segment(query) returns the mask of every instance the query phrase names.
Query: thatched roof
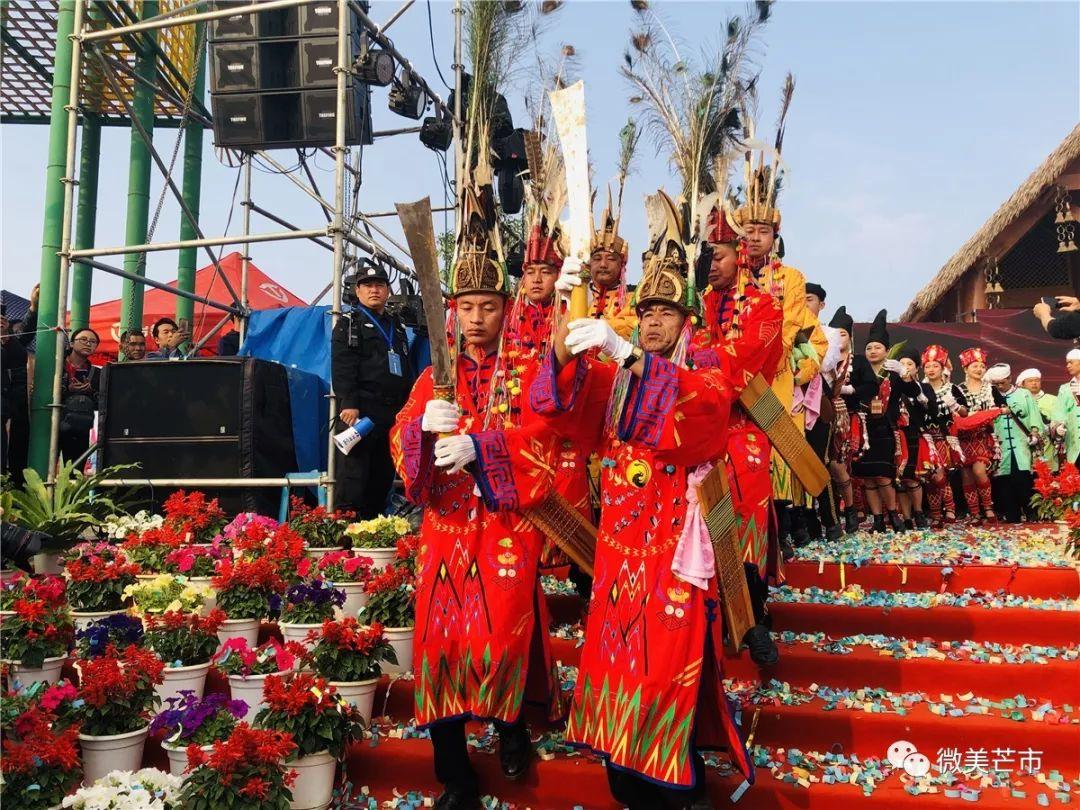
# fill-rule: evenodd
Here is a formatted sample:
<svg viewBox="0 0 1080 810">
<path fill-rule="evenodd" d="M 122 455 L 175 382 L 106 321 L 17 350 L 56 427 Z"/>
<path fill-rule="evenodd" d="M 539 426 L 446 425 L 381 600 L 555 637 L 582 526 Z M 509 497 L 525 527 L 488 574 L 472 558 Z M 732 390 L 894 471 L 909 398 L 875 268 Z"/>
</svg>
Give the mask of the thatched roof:
<svg viewBox="0 0 1080 810">
<path fill-rule="evenodd" d="M 1053 185 L 1071 162 L 1080 156 L 1080 123 L 1063 139 L 1063 141 L 1005 202 L 946 263 L 935 276 L 915 297 L 900 317 L 900 321 L 917 320 L 926 315 L 975 263 L 981 260 L 996 237 L 1040 198 L 1049 186 Z"/>
</svg>

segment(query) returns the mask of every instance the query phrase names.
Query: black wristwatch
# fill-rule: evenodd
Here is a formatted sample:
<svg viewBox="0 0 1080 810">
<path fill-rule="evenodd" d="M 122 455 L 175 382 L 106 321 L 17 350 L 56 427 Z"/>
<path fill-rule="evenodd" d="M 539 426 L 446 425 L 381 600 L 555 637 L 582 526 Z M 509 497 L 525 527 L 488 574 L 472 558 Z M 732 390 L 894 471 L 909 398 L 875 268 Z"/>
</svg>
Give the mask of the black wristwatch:
<svg viewBox="0 0 1080 810">
<path fill-rule="evenodd" d="M 623 361 L 622 366 L 623 369 L 628 370 L 638 361 L 644 357 L 644 351 L 639 347 L 633 347 L 629 356 Z"/>
</svg>

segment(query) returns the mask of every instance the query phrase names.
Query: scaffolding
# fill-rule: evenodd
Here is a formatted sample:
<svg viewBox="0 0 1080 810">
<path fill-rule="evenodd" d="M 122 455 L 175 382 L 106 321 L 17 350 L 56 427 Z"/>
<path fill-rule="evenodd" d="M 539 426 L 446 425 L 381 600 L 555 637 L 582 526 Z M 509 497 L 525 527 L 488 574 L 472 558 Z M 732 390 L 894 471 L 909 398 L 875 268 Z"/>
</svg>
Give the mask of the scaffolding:
<svg viewBox="0 0 1080 810">
<path fill-rule="evenodd" d="M 53 485 L 58 461 L 65 342 L 60 336 L 67 321 L 71 278 L 77 274 L 72 327 L 80 326 L 88 311 L 91 270 L 110 273 L 124 279 L 127 304 L 123 328 L 142 328 L 141 301 L 145 285 L 176 294 L 179 312 L 197 302 L 220 311 L 223 316 L 202 342 L 219 330 L 234 315 L 242 316 L 241 336 L 249 313 L 247 281 L 251 244 L 288 240 L 310 240 L 332 254 L 330 314 L 335 326 L 342 312 L 342 282 L 346 265 L 361 251 L 409 278 L 414 272 L 378 242 L 375 234 L 407 256 L 409 252 L 373 221 L 382 214 L 366 215 L 359 210 L 360 164 L 352 165 L 346 140 L 347 84 L 353 69 L 348 45 L 351 19 L 356 19 L 372 42 L 385 49 L 442 116 L 459 132 L 459 120 L 384 33 L 415 1 L 406 0 L 381 27 L 353 0 L 336 0 L 338 25 L 335 145 L 318 150 L 334 159 L 334 187 L 330 200 L 323 196 L 301 152 L 302 179 L 264 151 L 242 152 L 240 169 L 243 183 L 241 234 L 208 237 L 199 225 L 199 183 L 203 130 L 212 121 L 202 99 L 209 21 L 239 14 L 253 14 L 312 3 L 317 0 L 264 0 L 214 9 L 206 0 L 61 1 L 52 4 L 4 2 L 5 72 L 18 60 L 17 82 L 4 81 L 5 123 L 49 123 L 50 129 L 42 264 L 39 350 L 32 407 L 31 462 Z M 128 226 L 124 245 L 97 247 L 92 244 L 100 125 L 131 125 L 132 154 L 128 190 Z M 252 198 L 252 161 L 270 165 L 317 204 L 326 222 L 314 227 L 298 226 L 256 204 Z M 327 470 L 316 477 L 292 474 L 281 479 L 124 479 L 107 483 L 128 486 L 277 486 L 317 484 L 326 488 L 328 504 L 333 507 L 336 460 L 331 430 Z M 148 224 L 150 166 L 156 166 L 169 192 L 182 209 L 180 240 L 151 241 L 161 207 Z M 182 190 L 172 177 L 180 142 L 179 136 L 171 160 L 164 159 L 153 144 L 153 126 L 181 127 L 186 141 Z M 195 252 L 206 251 L 231 300 L 217 301 L 194 293 Z M 177 288 L 145 277 L 147 253 L 176 250 L 181 255 Z M 211 248 L 239 244 L 243 252 L 240 290 L 234 289 Z M 54 73 L 49 73 L 41 34 L 51 6 L 55 19 Z M 285 230 L 253 233 L 250 221 L 254 211 Z M 123 269 L 100 260 L 108 256 L 123 256 Z M 337 397 L 330 391 L 331 424 L 338 414 Z M 75 150 L 81 121 L 83 133 L 81 159 Z M 355 185 L 351 209 L 345 193 L 351 179 Z M 51 84 L 51 101 L 47 105 L 43 83 Z M 374 135 L 417 131 L 409 128 Z"/>
</svg>

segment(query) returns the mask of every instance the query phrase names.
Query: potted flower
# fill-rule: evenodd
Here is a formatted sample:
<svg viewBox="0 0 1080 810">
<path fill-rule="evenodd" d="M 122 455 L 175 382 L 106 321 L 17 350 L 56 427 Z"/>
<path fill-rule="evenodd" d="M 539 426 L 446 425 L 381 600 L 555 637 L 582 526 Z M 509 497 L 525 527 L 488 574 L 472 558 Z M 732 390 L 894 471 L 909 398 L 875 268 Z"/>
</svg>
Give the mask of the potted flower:
<svg viewBox="0 0 1080 810">
<path fill-rule="evenodd" d="M 365 723 L 370 721 L 375 693 L 383 662 L 397 663 L 396 654 L 379 624 L 360 625 L 355 618 L 347 617 L 339 621 L 326 621 L 314 635 L 314 642 L 309 656 L 316 673 L 328 681 L 340 695 L 359 710 Z"/>
<path fill-rule="evenodd" d="M 399 516 L 380 516 L 373 519 L 353 523 L 348 525 L 345 532 L 352 545 L 353 549 L 373 559 L 374 567 L 383 567 L 392 563 L 395 555 L 397 540 L 411 531 L 411 526 L 407 520 Z"/>
<path fill-rule="evenodd" d="M 296 772 L 284 766 L 282 762 L 296 751 L 296 745 L 287 733 L 250 728 L 246 723 L 239 723 L 227 740 L 215 745 L 209 753 L 197 747 L 190 748 L 189 761 L 192 769 L 184 782 L 181 794 L 181 807 L 188 808 L 229 808 L 233 810 L 288 810 L 293 796 L 290 788 L 296 778 Z"/>
<path fill-rule="evenodd" d="M 176 530 L 184 539 L 185 543 L 210 544 L 229 522 L 217 499 L 208 499 L 202 492 L 187 493 L 183 490 L 178 490 L 168 497 L 163 505 L 164 517 L 164 525 Z"/>
<path fill-rule="evenodd" d="M 231 545 L 234 555 L 238 556 L 255 548 L 261 548 L 263 544 L 272 534 L 280 524 L 274 519 L 251 512 L 238 514 L 222 531 L 223 538 Z"/>
<path fill-rule="evenodd" d="M 305 540 L 308 555 L 317 562 L 323 555 L 336 549 L 343 549 L 346 543 L 345 530 L 353 514 L 340 512 L 328 512 L 324 506 L 310 507 L 299 497 L 293 495 L 290 499 L 290 516 L 287 525 Z"/>
<path fill-rule="evenodd" d="M 195 744 L 205 751 L 211 749 L 214 743 L 226 740 L 233 730 L 238 720 L 244 717 L 249 707 L 243 700 L 232 700 L 223 693 L 215 693 L 202 698 L 189 690 L 183 690 L 179 696 L 168 699 L 166 708 L 153 719 L 150 728 L 152 734 L 164 733 L 162 747 L 168 755 L 171 774 L 181 777 L 188 767 L 188 747 Z"/>
<path fill-rule="evenodd" d="M 318 576 L 328 581 L 345 593 L 345 600 L 341 607 L 337 609 L 337 617 L 356 616 L 359 610 L 366 602 L 365 584 L 372 574 L 372 561 L 370 557 L 354 556 L 350 550 L 336 550 L 328 553 L 318 560 L 317 566 Z"/>
<path fill-rule="evenodd" d="M 60 578 L 52 576 L 39 579 L 25 579 L 20 595 L 11 602 L 12 613 L 0 618 L 0 657 L 10 666 L 13 679 L 27 685 L 40 681 L 52 683 L 58 679 L 74 638 L 74 628 L 65 596 L 65 584 Z"/>
<path fill-rule="evenodd" d="M 393 564 L 400 567 L 405 567 L 415 574 L 417 565 L 417 560 L 420 544 L 419 534 L 411 533 L 400 537 L 397 542 Z"/>
<path fill-rule="evenodd" d="M 159 525 L 149 527 L 139 532 L 129 534 L 120 546 L 130 562 L 139 565 L 141 573 L 139 575 L 140 580 L 147 580 L 165 571 L 165 560 L 169 553 L 183 545 L 183 536 L 171 528 Z"/>
<path fill-rule="evenodd" d="M 133 536 L 137 536 L 150 530 L 160 528 L 163 524 L 164 519 L 162 515 L 152 514 L 146 510 L 140 510 L 133 515 L 125 514 L 118 514 L 107 517 L 103 522 L 100 529 L 101 535 L 106 539 L 114 541 L 125 541 Z M 129 554 L 129 560 L 139 563 Z"/>
<path fill-rule="evenodd" d="M 87 543 L 75 547 L 66 557 L 65 573 L 69 581 L 68 595 L 77 629 L 83 629 L 95 620 L 125 611 L 127 598 L 124 591 L 127 587 L 136 583 L 136 576 L 139 572 L 138 566 L 129 562 L 121 551 L 106 543 Z"/>
<path fill-rule="evenodd" d="M 79 739 L 82 747 L 85 784 L 90 784 L 114 770 L 135 771 L 140 767 L 146 738 L 149 731 L 150 712 L 159 700 L 154 686 L 161 683 L 163 664 L 153 652 L 131 645 L 121 652 L 112 647 L 104 656 L 78 661 L 81 676 L 75 703 L 75 713 L 81 724 Z"/>
<path fill-rule="evenodd" d="M 122 650 L 130 645 L 143 646 L 144 630 L 142 621 L 134 617 L 123 614 L 116 614 L 93 622 L 86 628 L 76 632 L 76 656 L 81 659 L 97 658 L 107 654 L 110 645 Z"/>
<path fill-rule="evenodd" d="M 167 611 L 180 612 L 197 612 L 203 609 L 207 596 L 207 591 L 182 577 L 171 574 L 160 574 L 148 581 L 142 581 L 125 589 L 125 596 L 132 600 L 135 613 L 142 616 L 153 614 L 161 614 Z"/>
<path fill-rule="evenodd" d="M 162 614 L 148 614 L 145 618 L 146 632 L 145 637 L 146 645 L 157 654 L 165 664 L 162 681 L 157 692 L 163 702 L 189 689 L 201 698 L 212 656 L 219 646 L 217 632 L 225 617 L 223 611 L 215 609 L 207 617 L 197 614 L 169 611 Z"/>
<path fill-rule="evenodd" d="M 343 757 L 348 744 L 361 736 L 363 727 L 357 710 L 340 698 L 335 689 L 322 678 L 308 672 L 294 672 L 284 675 L 269 675 L 265 683 L 264 698 L 267 705 L 256 717 L 256 727 L 287 733 L 298 747 L 285 761 L 299 773 L 294 787 L 292 807 L 298 810 L 327 807 L 331 801 L 337 760 Z"/>
<path fill-rule="evenodd" d="M 29 810 L 43 810 L 58 807 L 66 794 L 79 783 L 81 774 L 78 746 L 78 727 L 62 720 L 54 711 L 74 690 L 69 684 L 44 690 L 40 686 L 30 692 L 9 692 L 0 697 L 0 757 L 3 763 L 3 780 L 0 786 L 0 801 L 4 806 Z"/>
<path fill-rule="evenodd" d="M 216 599 L 210 580 L 215 574 L 217 563 L 226 558 L 231 559 L 231 553 L 223 544 L 220 536 L 208 545 L 185 545 L 171 551 L 165 558 L 164 565 L 166 571 L 188 581 L 192 584 L 205 590 L 207 597 L 203 610 L 207 613 L 215 607 Z"/>
<path fill-rule="evenodd" d="M 251 722 L 263 705 L 264 682 L 267 675 L 289 671 L 294 667 L 296 656 L 288 647 L 298 648 L 295 644 L 283 645 L 274 638 L 254 648 L 240 638 L 234 638 L 225 643 L 213 657 L 212 662 L 217 669 L 228 677 L 231 695 L 235 699 L 243 700 L 249 707 L 243 720 Z"/>
<path fill-rule="evenodd" d="M 366 587 L 369 600 L 361 612 L 360 619 L 371 624 L 380 624 L 396 653 L 396 664 L 387 664 L 386 671 L 392 673 L 408 672 L 412 669 L 415 614 L 415 597 L 414 576 L 407 568 L 391 566 L 384 569 L 370 579 Z"/>
<path fill-rule="evenodd" d="M 62 807 L 66 810 L 107 810 L 125 808 L 140 808 L 144 810 L 180 810 L 180 792 L 183 782 L 180 778 L 153 768 L 144 768 L 133 773 L 119 771 L 108 774 L 90 787 L 82 788 L 64 799 Z"/>
<path fill-rule="evenodd" d="M 323 579 L 314 579 L 309 582 L 302 582 L 289 587 L 284 598 L 275 598 L 280 604 L 279 628 L 286 641 L 295 641 L 308 645 L 307 638 L 309 631 L 319 628 L 323 622 L 334 617 L 336 607 L 340 607 L 344 602 L 345 596 L 344 592 Z"/>
<path fill-rule="evenodd" d="M 261 557 L 256 559 L 223 560 L 218 563 L 217 572 L 210 582 L 216 593 L 217 607 L 227 615 L 218 636 L 223 644 L 233 638 L 244 638 L 251 647 L 257 644 L 261 621 L 269 616 L 271 597 L 282 592 L 286 588 L 276 566 L 269 558 Z"/>
</svg>

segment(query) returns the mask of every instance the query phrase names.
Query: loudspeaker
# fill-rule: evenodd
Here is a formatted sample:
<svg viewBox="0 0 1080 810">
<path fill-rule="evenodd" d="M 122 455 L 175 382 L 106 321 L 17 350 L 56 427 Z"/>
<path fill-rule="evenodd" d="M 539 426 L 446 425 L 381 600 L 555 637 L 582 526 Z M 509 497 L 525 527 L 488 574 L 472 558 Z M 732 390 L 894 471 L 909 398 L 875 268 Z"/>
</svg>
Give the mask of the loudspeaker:
<svg viewBox="0 0 1080 810">
<path fill-rule="evenodd" d="M 166 362 L 162 361 L 138 361 L 106 365 L 101 386 L 99 430 L 101 466 L 137 463 L 140 469 L 130 474 L 132 478 L 247 478 L 280 477 L 297 470 L 287 370 L 281 365 L 247 357 Z M 281 490 L 272 488 L 222 488 L 206 490 L 209 496 L 218 498 L 226 512 L 253 511 L 276 515 Z M 159 503 L 172 491 L 153 491 L 152 498 Z"/>
</svg>

